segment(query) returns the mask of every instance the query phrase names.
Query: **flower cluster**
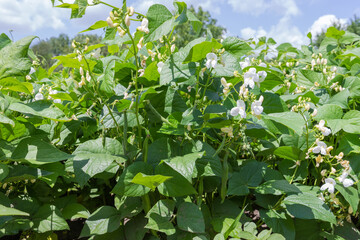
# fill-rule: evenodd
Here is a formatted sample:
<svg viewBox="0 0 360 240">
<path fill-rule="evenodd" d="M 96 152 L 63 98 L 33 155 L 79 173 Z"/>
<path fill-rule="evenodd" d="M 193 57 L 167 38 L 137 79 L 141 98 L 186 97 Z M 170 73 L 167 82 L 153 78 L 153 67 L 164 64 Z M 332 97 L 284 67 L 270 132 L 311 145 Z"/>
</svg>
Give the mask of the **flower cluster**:
<svg viewBox="0 0 360 240">
<path fill-rule="evenodd" d="M 236 107 L 233 107 L 230 112 L 231 115 L 234 116 L 240 115 L 241 118 L 246 118 L 246 106 L 244 101 L 240 99 L 241 100 L 237 100 L 236 105 L 237 103 Z M 261 114 L 263 111 L 262 103 L 264 99 L 263 96 L 260 96 L 259 100 L 255 100 L 255 101 L 251 103 L 251 110 L 253 115 L 257 116 L 261 115 Z"/>
</svg>

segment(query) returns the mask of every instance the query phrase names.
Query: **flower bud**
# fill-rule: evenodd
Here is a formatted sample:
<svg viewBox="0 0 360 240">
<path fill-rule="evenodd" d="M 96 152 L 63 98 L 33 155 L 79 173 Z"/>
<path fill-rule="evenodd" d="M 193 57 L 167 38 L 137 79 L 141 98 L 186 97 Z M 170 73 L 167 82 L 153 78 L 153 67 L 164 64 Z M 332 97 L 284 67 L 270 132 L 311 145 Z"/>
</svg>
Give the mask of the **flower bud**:
<svg viewBox="0 0 360 240">
<path fill-rule="evenodd" d="M 109 16 L 106 20 L 110 28 L 111 27 L 115 27 L 113 22 L 111 18 Z M 71 45 L 75 48 L 75 44 Z"/>
<path fill-rule="evenodd" d="M 127 25 L 129 27 L 131 23 L 130 18 L 130 16 L 128 15 L 126 15 L 125 20 L 126 27 Z"/>
<path fill-rule="evenodd" d="M 314 109 L 312 114 L 310 115 L 313 117 L 315 117 L 317 114 L 317 109 Z"/>
<path fill-rule="evenodd" d="M 79 70 L 81 76 L 85 75 L 84 74 L 83 68 L 81 66 Z"/>
<path fill-rule="evenodd" d="M 172 54 L 175 50 L 175 46 L 176 47 L 174 43 L 171 47 L 171 52 Z"/>
<path fill-rule="evenodd" d="M 135 12 L 134 8 L 132 7 L 128 7 L 127 11 L 128 9 L 128 14 L 129 16 L 133 16 Z"/>
</svg>

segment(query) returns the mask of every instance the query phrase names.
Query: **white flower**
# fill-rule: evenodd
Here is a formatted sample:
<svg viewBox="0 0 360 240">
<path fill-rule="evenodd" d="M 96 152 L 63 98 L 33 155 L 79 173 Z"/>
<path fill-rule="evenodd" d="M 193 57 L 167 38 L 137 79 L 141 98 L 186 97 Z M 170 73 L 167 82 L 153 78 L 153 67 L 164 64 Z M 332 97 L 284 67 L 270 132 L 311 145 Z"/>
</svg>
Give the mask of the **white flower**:
<svg viewBox="0 0 360 240">
<path fill-rule="evenodd" d="M 246 118 L 245 103 L 243 100 L 237 100 L 237 106 L 231 109 L 230 113 L 233 117 L 234 116 L 240 115 L 242 119 L 243 118 Z"/>
<path fill-rule="evenodd" d="M 56 90 L 52 90 L 50 87 L 49 94 L 51 95 L 56 94 L 59 92 Z"/>
<path fill-rule="evenodd" d="M 129 16 L 133 16 L 135 12 L 134 7 L 130 6 L 132 7 L 128 7 L 128 14 Z"/>
<path fill-rule="evenodd" d="M 343 183 L 342 181 L 344 187 L 346 188 L 352 186 L 354 183 L 355 182 L 351 179 L 344 179 Z"/>
<path fill-rule="evenodd" d="M 325 191 L 327 189 L 329 193 L 334 193 L 335 187 L 334 187 L 336 184 L 335 180 L 331 178 L 326 178 L 325 180 L 325 184 L 321 186 L 320 190 L 323 191 Z"/>
<path fill-rule="evenodd" d="M 331 134 L 331 130 L 329 128 L 325 127 L 325 122 L 324 120 L 320 120 L 319 124 L 314 127 L 316 127 L 321 131 L 324 136 L 329 136 L 327 135 Z"/>
<path fill-rule="evenodd" d="M 259 82 L 260 82 L 264 81 L 267 75 L 267 72 L 263 71 L 259 71 L 258 74 L 259 78 Z"/>
<path fill-rule="evenodd" d="M 149 33 L 148 24 L 148 20 L 147 18 L 143 18 L 142 23 L 141 21 L 141 26 L 137 27 L 137 31 L 138 30 L 147 34 Z"/>
<path fill-rule="evenodd" d="M 216 67 L 217 63 L 217 58 L 216 54 L 212 53 L 208 53 L 206 56 L 207 61 L 206 62 L 206 68 L 210 69 L 211 67 L 214 68 Z"/>
<path fill-rule="evenodd" d="M 112 17 L 108 17 L 106 20 L 109 26 L 110 27 L 114 27 L 114 24 L 111 18 Z"/>
<path fill-rule="evenodd" d="M 251 65 L 251 63 L 249 57 L 246 57 L 244 60 L 244 62 L 238 62 L 240 63 L 240 67 L 243 69 Z"/>
<path fill-rule="evenodd" d="M 221 79 L 221 83 L 224 88 L 223 91 L 223 92 L 226 96 L 230 91 L 230 88 L 232 84 L 231 83 L 227 83 L 226 79 L 223 77 Z"/>
<path fill-rule="evenodd" d="M 40 100 L 44 100 L 44 98 L 43 94 L 39 92 L 39 93 L 36 94 L 34 98 L 36 102 L 37 101 Z"/>
<path fill-rule="evenodd" d="M 53 102 L 56 103 L 61 103 L 61 99 L 54 99 Z"/>
<path fill-rule="evenodd" d="M 327 146 L 324 142 L 316 140 L 316 142 L 317 146 L 314 148 L 313 149 L 313 153 L 321 153 L 322 155 L 326 155 L 327 153 Z"/>
<path fill-rule="evenodd" d="M 260 96 L 259 100 L 254 101 L 251 105 L 251 109 L 253 112 L 253 114 L 258 116 L 259 115 L 263 112 L 263 107 L 261 106 L 264 99 L 263 96 Z"/>
<path fill-rule="evenodd" d="M 256 74 L 256 69 L 254 68 L 250 68 L 244 75 L 244 84 L 246 87 L 248 86 L 253 89 L 255 85 L 255 82 L 259 82 L 259 77 L 257 73 Z"/>
<path fill-rule="evenodd" d="M 266 68 L 268 66 L 266 64 L 262 62 L 262 63 L 259 64 L 260 67 L 262 67 Z"/>
<path fill-rule="evenodd" d="M 157 63 L 157 65 L 158 69 L 157 69 L 159 73 L 160 73 L 164 65 L 165 64 L 161 61 Z"/>
<path fill-rule="evenodd" d="M 138 44 L 137 43 L 137 48 L 140 50 L 143 46 L 143 42 L 144 38 L 142 37 L 141 37 Z"/>
<path fill-rule="evenodd" d="M 142 77 L 144 75 L 145 71 L 144 69 L 139 69 L 138 72 L 140 73 L 139 76 L 140 77 Z"/>
<path fill-rule="evenodd" d="M 352 186 L 354 183 L 355 182 L 351 179 L 347 178 L 349 174 L 348 171 L 344 171 L 340 177 L 338 177 L 338 180 L 342 183 L 344 184 L 342 185 L 346 188 Z"/>
<path fill-rule="evenodd" d="M 91 80 L 91 76 L 89 71 L 87 71 L 86 74 L 86 79 L 89 83 Z"/>
</svg>

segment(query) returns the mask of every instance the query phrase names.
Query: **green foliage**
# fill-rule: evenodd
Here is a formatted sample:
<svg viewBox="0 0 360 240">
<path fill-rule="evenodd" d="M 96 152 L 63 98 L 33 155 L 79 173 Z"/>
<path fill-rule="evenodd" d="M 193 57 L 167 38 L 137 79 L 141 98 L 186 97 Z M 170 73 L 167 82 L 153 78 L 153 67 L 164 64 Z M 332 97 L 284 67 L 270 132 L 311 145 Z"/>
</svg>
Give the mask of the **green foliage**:
<svg viewBox="0 0 360 240">
<path fill-rule="evenodd" d="M 195 11 L 182 2 L 174 2 L 174 13 L 161 4 L 152 5 L 146 14 L 136 13 L 125 4 L 116 7 L 97 0 L 91 6 L 87 1 L 76 0 L 72 3 L 60 3 L 56 6 L 70 9 L 72 18 L 83 17 L 88 7 L 104 4 L 112 10 L 107 21 L 97 21 L 84 31 L 104 28 L 105 35 L 102 40 L 83 35 L 72 41 L 65 35 L 49 40 L 55 49 L 43 48 L 57 61 L 49 69 L 40 66 L 37 56 L 29 47 L 35 37 L 28 37 L 13 43 L 4 33 L 0 37 L 0 238 L 17 237 L 31 239 L 213 239 L 279 240 L 284 239 L 359 239 L 359 188 L 360 166 L 359 161 L 360 37 L 344 30 L 329 27 L 318 49 L 308 46 L 297 49 L 286 42 L 271 50 L 274 39 L 244 40 L 233 37 L 218 41 L 223 31 L 206 11 Z M 137 20 L 142 22 L 133 35 L 131 24 Z M 255 53 L 260 53 L 252 59 L 245 58 Z"/>
</svg>

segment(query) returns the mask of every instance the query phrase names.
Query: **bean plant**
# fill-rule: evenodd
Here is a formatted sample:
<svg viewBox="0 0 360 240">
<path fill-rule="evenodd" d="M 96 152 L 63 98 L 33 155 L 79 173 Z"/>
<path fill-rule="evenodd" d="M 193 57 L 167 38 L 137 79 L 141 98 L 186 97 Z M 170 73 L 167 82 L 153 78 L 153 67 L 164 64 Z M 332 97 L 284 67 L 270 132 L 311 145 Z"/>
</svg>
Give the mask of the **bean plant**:
<svg viewBox="0 0 360 240">
<path fill-rule="evenodd" d="M 91 45 L 86 42 L 72 42 L 73 53 L 54 57 L 56 63 L 48 69 L 43 69 L 37 56 L 29 48 L 34 35 L 14 42 L 5 34 L 0 35 L 0 233 L 5 239 L 235 239 L 261 240 L 328 239 L 360 239 L 359 227 L 360 119 L 360 36 L 330 26 L 319 49 L 310 44 L 297 49 L 288 43 L 277 44 L 273 39 L 264 37 L 246 40 L 235 37 L 214 40 L 210 31 L 181 48 L 175 45 L 175 27 L 189 21 L 194 32 L 201 30 L 201 22 L 188 10 L 186 3 L 175 1 L 173 11 L 160 4 L 151 5 L 146 14 L 139 13 L 124 0 L 119 7 L 100 1 L 75 0 L 72 4 L 52 0 L 54 6 L 71 10 L 71 18 L 81 18 L 88 7 L 107 6 L 110 14 L 83 31 L 105 29 L 101 44 Z M 106 56 L 100 52 L 105 46 L 109 52 Z"/>
</svg>

